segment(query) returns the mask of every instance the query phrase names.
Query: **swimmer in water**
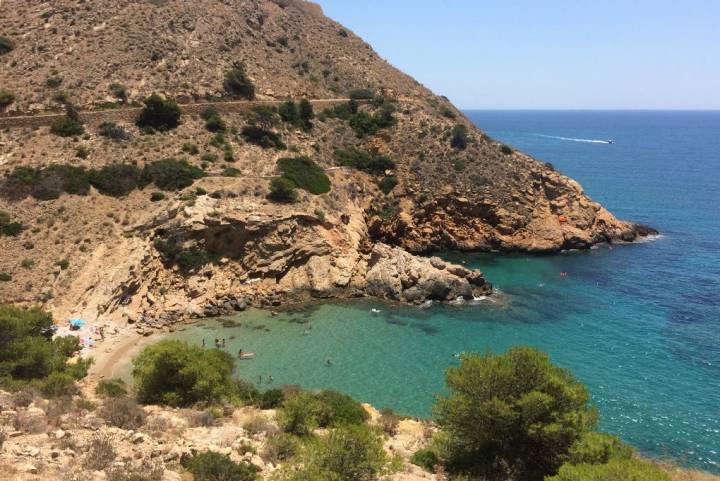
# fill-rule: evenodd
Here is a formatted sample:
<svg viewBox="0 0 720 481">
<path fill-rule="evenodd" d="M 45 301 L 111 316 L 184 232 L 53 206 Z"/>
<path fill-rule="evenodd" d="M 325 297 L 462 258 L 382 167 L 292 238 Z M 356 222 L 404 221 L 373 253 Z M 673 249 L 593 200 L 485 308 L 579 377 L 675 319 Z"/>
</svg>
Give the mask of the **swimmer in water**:
<svg viewBox="0 0 720 481">
<path fill-rule="evenodd" d="M 330 358 L 327 358 L 326 361 L 326 365 L 328 366 L 332 366 L 332 362 Z"/>
</svg>

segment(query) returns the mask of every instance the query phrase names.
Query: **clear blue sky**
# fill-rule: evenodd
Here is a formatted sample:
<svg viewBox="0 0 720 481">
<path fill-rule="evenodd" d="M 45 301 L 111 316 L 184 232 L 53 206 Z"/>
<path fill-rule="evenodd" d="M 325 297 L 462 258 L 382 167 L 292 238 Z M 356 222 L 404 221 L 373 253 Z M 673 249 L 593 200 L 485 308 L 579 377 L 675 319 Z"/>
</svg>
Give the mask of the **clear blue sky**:
<svg viewBox="0 0 720 481">
<path fill-rule="evenodd" d="M 447 96 L 460 108 L 501 109 L 720 109 L 720 0 L 316 0 L 330 17 L 344 24 L 370 43 L 380 55 L 436 92 Z"/>
</svg>

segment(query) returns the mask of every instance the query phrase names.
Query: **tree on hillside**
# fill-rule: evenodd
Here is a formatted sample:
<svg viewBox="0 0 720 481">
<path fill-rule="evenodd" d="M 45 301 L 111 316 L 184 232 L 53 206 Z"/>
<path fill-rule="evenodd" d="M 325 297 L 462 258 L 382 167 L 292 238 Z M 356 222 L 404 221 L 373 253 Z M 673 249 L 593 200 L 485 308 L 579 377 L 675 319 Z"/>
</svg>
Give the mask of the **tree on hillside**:
<svg viewBox="0 0 720 481">
<path fill-rule="evenodd" d="M 226 73 L 223 85 L 226 91 L 232 95 L 242 97 L 249 100 L 253 100 L 255 97 L 255 87 L 245 71 L 245 67 L 240 63 L 236 63 L 233 68 Z"/>
<path fill-rule="evenodd" d="M 141 112 L 136 122 L 139 128 L 152 129 L 163 131 L 174 129 L 178 126 L 181 113 L 178 104 L 172 100 L 166 99 L 156 94 L 153 94 L 144 100 L 145 106 Z"/>
<path fill-rule="evenodd" d="M 460 366 L 448 369 L 446 381 L 450 392 L 448 396 L 439 398 L 435 407 L 435 416 L 441 432 L 436 439 L 437 449 L 450 471 L 468 473 L 493 479 L 511 479 L 542 480 L 545 475 L 552 474 L 568 459 L 571 447 L 596 424 L 597 414 L 588 404 L 588 390 L 575 379 L 571 373 L 552 364 L 547 355 L 531 348 L 513 348 L 503 355 L 479 354 L 464 356 Z"/>
</svg>

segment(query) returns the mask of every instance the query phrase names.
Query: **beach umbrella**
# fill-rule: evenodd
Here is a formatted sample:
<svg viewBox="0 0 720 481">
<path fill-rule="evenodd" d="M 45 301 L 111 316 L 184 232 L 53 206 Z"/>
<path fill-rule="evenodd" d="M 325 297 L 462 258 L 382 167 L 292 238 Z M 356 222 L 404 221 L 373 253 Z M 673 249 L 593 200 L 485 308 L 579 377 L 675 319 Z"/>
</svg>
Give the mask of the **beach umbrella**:
<svg viewBox="0 0 720 481">
<path fill-rule="evenodd" d="M 70 321 L 70 326 L 74 328 L 78 328 L 78 329 L 84 326 L 87 323 L 83 320 L 79 319 L 74 319 Z"/>
</svg>

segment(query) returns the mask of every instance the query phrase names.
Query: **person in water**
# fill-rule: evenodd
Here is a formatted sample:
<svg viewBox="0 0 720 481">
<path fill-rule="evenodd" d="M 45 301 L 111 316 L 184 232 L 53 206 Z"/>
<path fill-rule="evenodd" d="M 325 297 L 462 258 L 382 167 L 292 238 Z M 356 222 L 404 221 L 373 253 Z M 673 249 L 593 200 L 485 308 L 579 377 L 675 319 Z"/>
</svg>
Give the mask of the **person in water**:
<svg viewBox="0 0 720 481">
<path fill-rule="evenodd" d="M 226 340 L 224 337 L 222 340 L 222 347 L 224 348 L 226 344 Z"/>
<path fill-rule="evenodd" d="M 327 367 L 332 366 L 332 362 L 330 358 L 327 358 L 326 361 L 326 365 L 329 366 Z"/>
</svg>

